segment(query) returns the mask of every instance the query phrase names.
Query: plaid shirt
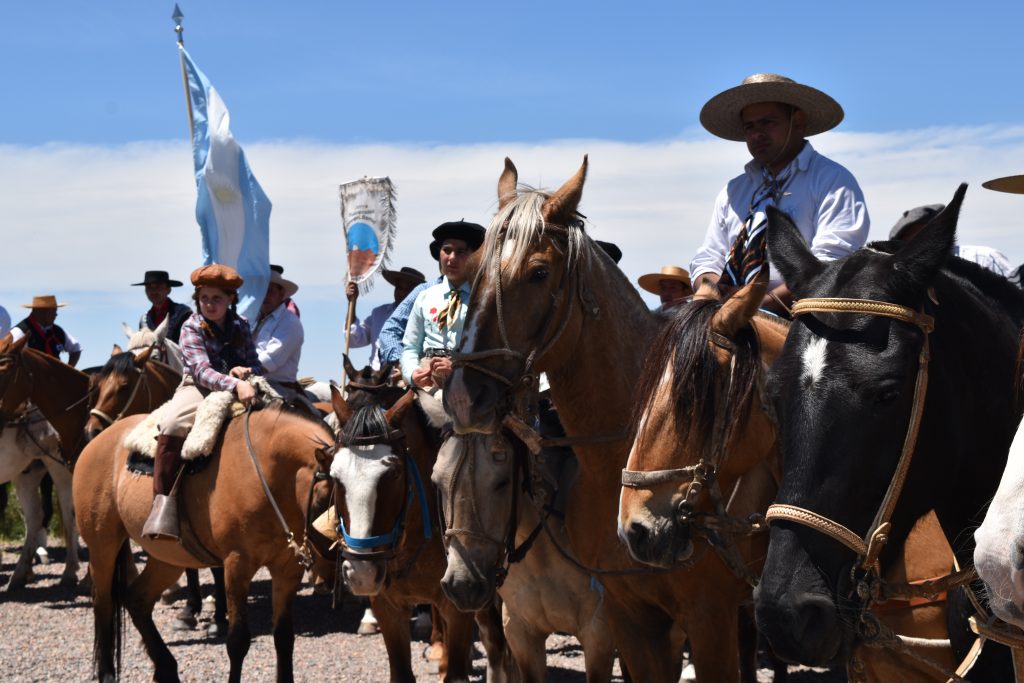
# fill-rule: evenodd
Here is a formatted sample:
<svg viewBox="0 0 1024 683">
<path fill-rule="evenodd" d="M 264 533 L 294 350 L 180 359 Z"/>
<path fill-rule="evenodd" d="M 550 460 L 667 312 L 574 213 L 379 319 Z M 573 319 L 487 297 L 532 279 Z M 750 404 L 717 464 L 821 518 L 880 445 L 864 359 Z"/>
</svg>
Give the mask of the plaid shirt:
<svg viewBox="0 0 1024 683">
<path fill-rule="evenodd" d="M 182 326 L 180 337 L 185 373 L 191 376 L 197 385 L 210 390 L 232 391 L 240 380 L 218 370 L 223 361 L 221 356 L 224 345 L 216 336 L 206 333 L 203 329 L 204 317 L 198 313 L 193 313 Z M 250 327 L 245 319 L 239 316 L 232 319 L 232 325 L 242 334 L 243 344 L 242 352 L 243 366 L 252 368 L 255 375 L 263 374 L 263 368 L 258 358 Z"/>
</svg>

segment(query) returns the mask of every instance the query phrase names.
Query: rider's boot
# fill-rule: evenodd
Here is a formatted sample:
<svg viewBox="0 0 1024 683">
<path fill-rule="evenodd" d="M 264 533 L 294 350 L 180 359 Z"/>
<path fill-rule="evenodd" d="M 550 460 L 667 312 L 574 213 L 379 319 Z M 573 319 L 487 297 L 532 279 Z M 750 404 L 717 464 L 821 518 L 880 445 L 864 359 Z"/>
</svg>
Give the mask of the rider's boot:
<svg viewBox="0 0 1024 683">
<path fill-rule="evenodd" d="M 182 465 L 181 451 L 184 441 L 183 437 L 162 434 L 158 437 L 156 455 L 154 461 L 154 473 L 153 480 L 154 500 L 150 514 L 143 528 L 143 536 L 154 539 L 163 538 L 179 539 L 179 524 L 176 498 L 173 489 Z"/>
</svg>

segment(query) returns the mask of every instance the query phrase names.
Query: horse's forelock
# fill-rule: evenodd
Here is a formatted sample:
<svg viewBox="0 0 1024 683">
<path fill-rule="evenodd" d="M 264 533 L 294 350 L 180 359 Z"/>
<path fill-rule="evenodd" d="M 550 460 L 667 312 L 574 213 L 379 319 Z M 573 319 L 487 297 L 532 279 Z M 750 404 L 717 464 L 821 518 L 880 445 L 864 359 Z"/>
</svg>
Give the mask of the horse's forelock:
<svg viewBox="0 0 1024 683">
<path fill-rule="evenodd" d="M 99 374 L 99 379 L 104 379 L 108 377 L 112 374 L 124 375 L 130 373 L 135 367 L 136 356 L 130 351 L 117 354 L 111 356 L 104 365 Z"/>
<path fill-rule="evenodd" d="M 352 439 L 387 435 L 390 429 L 385 412 L 378 404 L 361 406 L 346 424 L 342 432 L 341 443 L 349 443 Z"/>
<path fill-rule="evenodd" d="M 521 273 L 534 246 L 544 235 L 548 225 L 543 214 L 544 203 L 552 196 L 549 191 L 532 188 L 521 184 L 518 195 L 495 215 L 488 228 L 483 246 L 484 255 L 480 263 L 484 275 L 494 272 L 495 258 L 499 260 L 503 274 L 511 278 Z M 572 267 L 585 252 L 585 233 L 582 223 L 565 226 L 567 241 L 567 266 Z M 499 251 L 499 239 L 502 246 Z"/>
</svg>

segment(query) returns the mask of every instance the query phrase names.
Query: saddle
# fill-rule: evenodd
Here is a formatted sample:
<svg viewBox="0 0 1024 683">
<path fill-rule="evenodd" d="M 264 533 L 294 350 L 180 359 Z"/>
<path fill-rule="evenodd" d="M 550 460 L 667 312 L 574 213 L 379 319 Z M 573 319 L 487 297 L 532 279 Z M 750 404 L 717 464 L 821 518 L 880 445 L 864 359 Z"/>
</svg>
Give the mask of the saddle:
<svg viewBox="0 0 1024 683">
<path fill-rule="evenodd" d="M 197 409 L 195 421 L 185 440 L 181 454 L 183 460 L 188 461 L 211 455 L 225 425 L 230 419 L 244 413 L 245 409 L 240 402 L 236 401 L 234 393 L 229 391 L 215 391 L 206 396 Z M 124 445 L 130 452 L 150 461 L 155 457 L 156 442 L 165 404 L 150 414 L 125 436 Z M 258 409 L 282 400 L 265 379 L 261 377 L 254 377 L 249 380 L 257 390 L 257 403 L 254 407 Z"/>
</svg>

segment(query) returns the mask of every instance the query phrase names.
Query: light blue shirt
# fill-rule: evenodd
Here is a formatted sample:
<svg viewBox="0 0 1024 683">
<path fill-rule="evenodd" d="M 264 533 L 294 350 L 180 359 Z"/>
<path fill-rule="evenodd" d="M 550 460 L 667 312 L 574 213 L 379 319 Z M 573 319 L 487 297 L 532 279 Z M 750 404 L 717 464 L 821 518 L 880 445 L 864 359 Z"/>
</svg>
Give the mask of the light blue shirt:
<svg viewBox="0 0 1024 683">
<path fill-rule="evenodd" d="M 461 339 L 470 295 L 470 286 L 467 280 L 458 287 L 461 298 L 456 320 L 450 327 L 441 328 L 437 320 L 447 310 L 452 289 L 446 276 L 441 283 L 430 287 L 419 294 L 413 306 L 404 335 L 401 362 L 402 375 L 408 383 L 412 385 L 412 372 L 417 369 L 426 350 L 431 349 L 453 350 Z"/>
<path fill-rule="evenodd" d="M 418 285 L 395 309 L 383 325 L 377 339 L 379 354 L 380 364 L 399 362 L 401 357 L 403 338 L 407 323 L 416 300 L 420 293 L 430 287 L 443 282 L 443 277 L 439 275 L 436 279 Z"/>
</svg>

